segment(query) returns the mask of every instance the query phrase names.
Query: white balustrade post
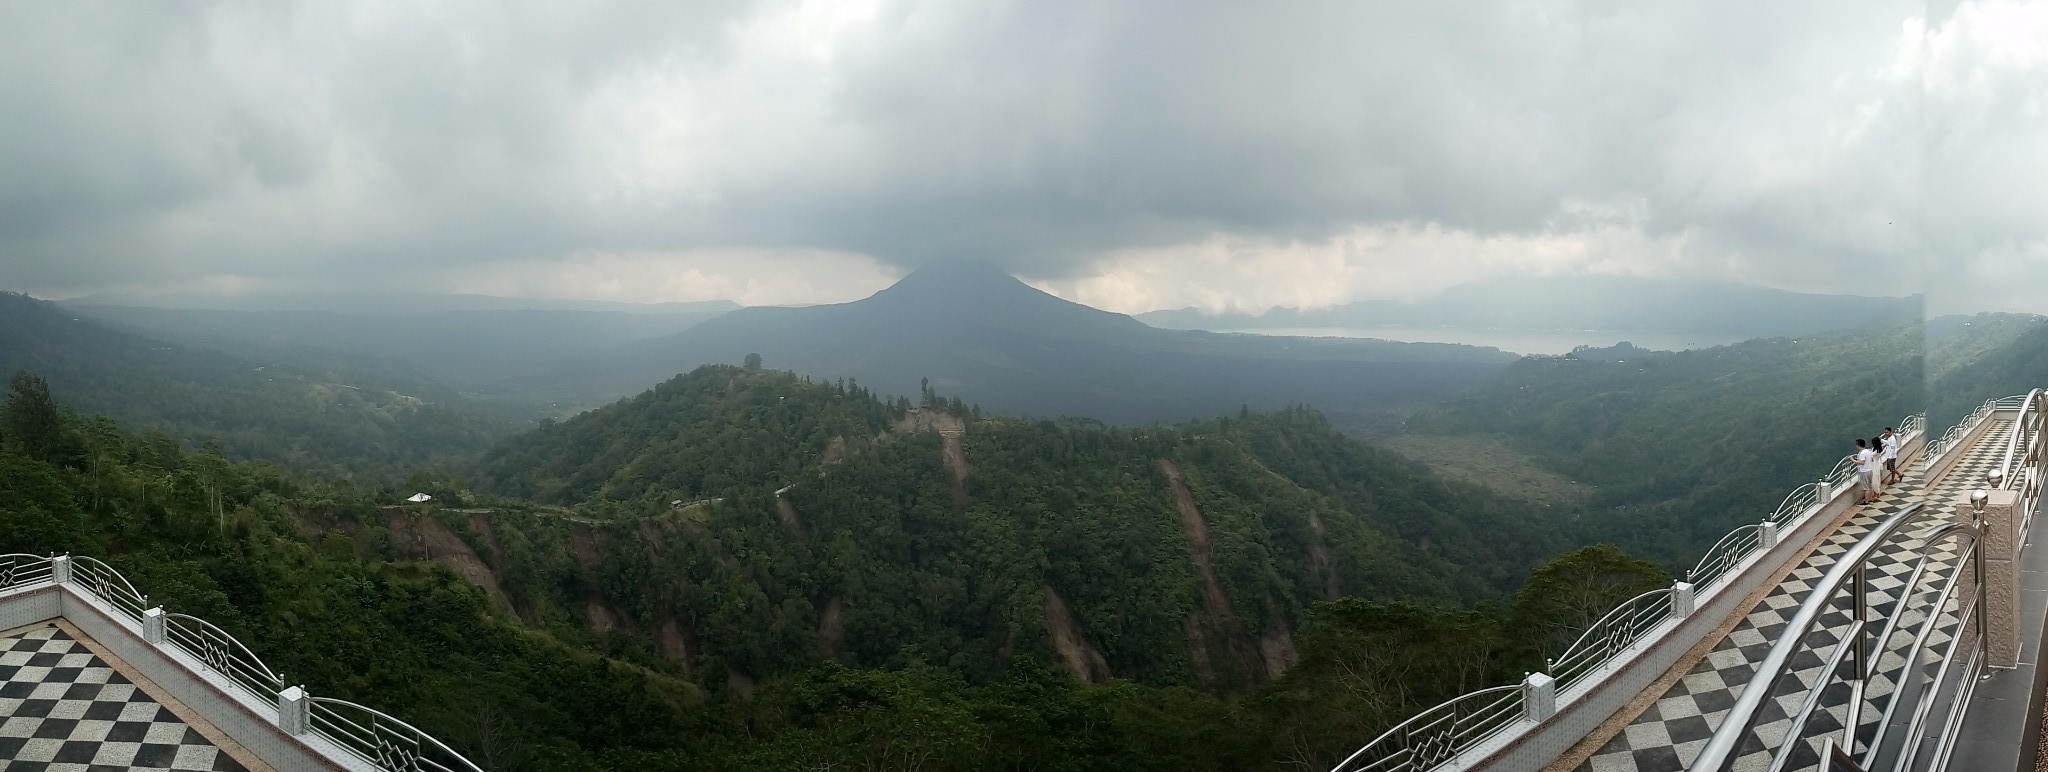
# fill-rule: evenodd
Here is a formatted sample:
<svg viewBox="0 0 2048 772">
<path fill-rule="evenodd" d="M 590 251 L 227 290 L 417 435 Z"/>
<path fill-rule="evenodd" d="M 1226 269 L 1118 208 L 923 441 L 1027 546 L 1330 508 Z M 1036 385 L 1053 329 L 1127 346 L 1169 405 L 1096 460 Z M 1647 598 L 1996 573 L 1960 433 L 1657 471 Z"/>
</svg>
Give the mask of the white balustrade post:
<svg viewBox="0 0 2048 772">
<path fill-rule="evenodd" d="M 1524 717 L 1534 722 L 1542 722 L 1555 715 L 1557 711 L 1556 685 L 1554 679 L 1544 673 L 1533 673 L 1527 675 L 1523 684 L 1524 710 Z"/>
<path fill-rule="evenodd" d="M 166 619 L 164 610 L 160 607 L 146 609 L 143 613 L 143 629 L 145 641 L 150 644 L 160 646 L 165 643 L 165 625 Z"/>
<path fill-rule="evenodd" d="M 290 686 L 279 693 L 277 701 L 278 707 L 277 726 L 289 735 L 298 736 L 306 733 L 309 727 L 309 698 L 301 686 Z"/>
<path fill-rule="evenodd" d="M 1759 525 L 1759 544 L 1761 549 L 1767 551 L 1776 547 L 1780 540 L 1778 525 L 1766 519 Z"/>
<path fill-rule="evenodd" d="M 57 585 L 71 582 L 72 565 L 70 556 L 55 556 L 51 560 L 52 579 Z"/>
<path fill-rule="evenodd" d="M 1696 595 L 1694 585 L 1685 581 L 1677 581 L 1672 587 L 1671 603 L 1674 618 L 1683 619 L 1692 615 L 1696 609 Z"/>
</svg>

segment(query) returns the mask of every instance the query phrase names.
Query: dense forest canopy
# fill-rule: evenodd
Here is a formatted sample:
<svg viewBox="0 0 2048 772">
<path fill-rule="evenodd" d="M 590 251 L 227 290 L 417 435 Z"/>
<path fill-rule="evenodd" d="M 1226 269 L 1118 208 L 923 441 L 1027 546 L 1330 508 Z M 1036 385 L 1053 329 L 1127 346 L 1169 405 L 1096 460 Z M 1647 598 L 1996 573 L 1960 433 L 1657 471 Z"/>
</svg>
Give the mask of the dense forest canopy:
<svg viewBox="0 0 2048 772">
<path fill-rule="evenodd" d="M 1733 527 L 1757 521 L 1797 485 L 1808 483 L 1853 449 L 1854 439 L 1871 437 L 1909 414 L 1926 410 L 1937 433 L 1982 401 L 2048 382 L 2048 328 L 2031 316 L 1989 314 L 1806 337 L 1757 339 L 1736 345 L 1681 352 L 1661 352 L 1622 347 L 1522 360 L 1479 388 L 1409 417 L 1407 431 L 1420 434 L 1472 435 L 1507 444 L 1540 465 L 1595 490 L 1580 512 L 1562 522 L 1569 543 L 1611 542 L 1676 570 L 1690 567 L 1704 549 Z"/>
<path fill-rule="evenodd" d="M 1116 428 L 1088 423 L 989 418 L 927 391 L 923 406 L 884 402 L 854 384 L 821 384 L 782 372 L 708 366 L 629 400 L 507 442 L 488 455 L 475 480 L 488 493 L 566 507 L 594 524 L 556 518 L 494 519 L 495 533 L 556 545 L 513 560 L 541 575 L 573 569 L 581 539 L 586 562 L 618 574 L 580 596 L 514 579 L 504 589 L 523 609 L 582 615 L 590 602 L 608 606 L 603 616 L 644 631 L 673 625 L 698 644 L 690 657 L 711 657 L 752 677 L 789 671 L 825 657 L 855 665 L 897 667 L 916 651 L 974 679 L 991 676 L 1017 651 L 1063 661 L 1076 675 L 1212 688 L 1266 682 L 1294 661 L 1292 633 L 1308 603 L 1350 595 L 1376 600 L 1471 601 L 1502 598 L 1528 569 L 1559 548 L 1552 529 L 1511 500 L 1437 479 L 1422 468 L 1345 438 L 1309 409 L 1294 409 L 1166 427 Z M 756 598 L 744 609 L 719 605 L 729 598 Z"/>
<path fill-rule="evenodd" d="M 1283 480 L 1374 459 L 1301 410 L 1177 428 L 1178 440 L 1069 424 L 970 425 L 954 436 L 935 396 L 904 425 L 822 469 L 812 465 L 785 494 L 807 521 L 784 521 L 774 492 L 737 484 L 723 498 L 640 518 L 622 510 L 601 521 L 558 508 L 469 493 L 448 477 L 420 473 L 400 488 L 370 488 L 185 448 L 164 433 L 137 436 L 62 408 L 46 381 L 18 375 L 0 417 L 0 545 L 13 552 L 69 551 L 105 557 L 169 609 L 214 620 L 314 693 L 366 702 L 407 718 L 493 769 L 793 769 L 829 764 L 872 769 L 1294 769 L 1324 768 L 1394 720 L 1460 691 L 1495 682 L 1540 661 L 1542 636 L 1518 635 L 1516 608 L 1603 607 L 1620 598 L 1540 589 L 1597 585 L 1628 593 L 1661 580 L 1599 550 L 1561 557 L 1537 574 L 1584 577 L 1533 583 L 1511 603 L 1445 608 L 1447 577 L 1374 551 L 1459 505 L 1488 497 L 1444 486 L 1394 462 L 1353 489 L 1322 492 Z M 1100 474 L 1075 486 L 986 483 L 1023 500 L 1010 515 L 975 493 L 957 510 L 947 437 L 988 437 L 965 452 L 991 467 L 1015 463 L 1017 477 Z M 776 373 L 708 370 L 685 379 L 847 401 L 861 394 Z M 1298 659 L 1276 674 L 1245 641 L 1277 624 L 1297 632 Z M 1214 579 L 1201 575 L 1179 506 L 1179 487 L 1206 513 Z M 1264 494 L 1275 511 L 1326 515 L 1327 557 L 1317 558 L 1300 521 L 1269 520 L 1247 497 Z M 1271 596 L 1217 622 L 1202 585 Z M 1257 454 L 1293 444 L 1299 466 L 1283 473 L 1260 467 Z M 450 508 L 395 505 L 415 490 L 434 490 Z M 1091 503 L 1058 498 L 1117 479 Z M 1212 646 L 1206 679 L 1186 642 Z"/>
</svg>

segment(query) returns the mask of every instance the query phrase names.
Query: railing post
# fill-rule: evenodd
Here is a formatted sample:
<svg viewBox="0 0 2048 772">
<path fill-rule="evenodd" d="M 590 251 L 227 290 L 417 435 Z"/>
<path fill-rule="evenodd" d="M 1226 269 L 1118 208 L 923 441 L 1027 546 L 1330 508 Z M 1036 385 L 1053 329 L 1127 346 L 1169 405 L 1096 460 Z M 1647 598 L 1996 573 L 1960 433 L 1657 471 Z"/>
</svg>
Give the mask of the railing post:
<svg viewBox="0 0 2048 772">
<path fill-rule="evenodd" d="M 277 700 L 278 709 L 277 726 L 288 735 L 298 736 L 306 733 L 309 727 L 309 698 L 301 686 L 290 686 L 279 693 Z"/>
<path fill-rule="evenodd" d="M 1778 525 L 1767 518 L 1759 524 L 1759 544 L 1761 550 L 1767 551 L 1776 547 L 1779 542 L 1779 536 Z"/>
<path fill-rule="evenodd" d="M 2018 492 L 2010 490 L 1987 490 L 1980 518 L 1980 533 L 1977 547 L 1983 605 L 1980 613 L 1985 640 L 1985 652 L 1989 666 L 2002 669 L 2017 668 L 2019 655 L 2017 559 L 2019 555 L 2018 530 Z"/>
<path fill-rule="evenodd" d="M 58 584 L 65 584 L 71 581 L 72 566 L 70 555 L 51 557 L 52 580 Z"/>
<path fill-rule="evenodd" d="M 1696 609 L 1696 595 L 1694 585 L 1685 581 L 1679 581 L 1674 583 L 1671 596 L 1672 610 L 1674 618 L 1683 619 L 1692 615 Z"/>
<path fill-rule="evenodd" d="M 143 629 L 145 641 L 151 645 L 162 646 L 165 641 L 165 611 L 160 607 L 146 609 L 143 613 Z"/>
<path fill-rule="evenodd" d="M 1522 688 L 1524 700 L 1524 717 L 1535 722 L 1543 722 L 1557 713 L 1556 697 L 1556 687 L 1554 679 L 1543 673 L 1526 674 Z"/>
</svg>

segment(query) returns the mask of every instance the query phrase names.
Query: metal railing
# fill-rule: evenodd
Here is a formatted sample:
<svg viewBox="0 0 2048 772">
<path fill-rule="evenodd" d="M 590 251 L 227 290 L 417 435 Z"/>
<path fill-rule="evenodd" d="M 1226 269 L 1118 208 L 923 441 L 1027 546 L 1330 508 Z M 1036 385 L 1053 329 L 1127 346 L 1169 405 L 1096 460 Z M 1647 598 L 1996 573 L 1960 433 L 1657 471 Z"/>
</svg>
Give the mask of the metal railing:
<svg viewBox="0 0 2048 772">
<path fill-rule="evenodd" d="M 311 728 L 382 769 L 397 772 L 481 772 L 479 768 L 456 752 L 415 727 L 380 711 L 354 703 L 335 699 L 311 697 L 308 712 Z M 341 715 L 344 711 L 355 715 L 351 717 Z"/>
<path fill-rule="evenodd" d="M 1758 523 L 1738 527 L 1718 541 L 1679 585 L 1642 594 L 1620 604 L 1592 624 L 1563 654 L 1547 661 L 1548 674 L 1561 699 L 1563 691 L 1583 683 L 1678 620 L 1694 604 L 1719 587 L 1745 562 L 1776 544 L 1777 534 L 1798 526 L 1829 503 L 1855 475 L 1854 457 L 1844 457 L 1813 483 L 1800 485 Z M 1408 719 L 1369 742 L 1335 767 L 1332 772 L 1425 772 L 1471 749 L 1524 716 L 1527 706 L 1526 683 L 1481 690 L 1457 697 Z M 1924 432 L 1925 414 L 1915 414 L 1902 419 L 1894 430 L 1899 442 L 1907 443 Z M 1997 400 L 1987 402 L 1946 436 L 1960 436 L 1996 409 Z M 1933 459 L 1935 446 L 1930 444 L 1921 456 Z"/>
<path fill-rule="evenodd" d="M 144 612 L 150 608 L 147 596 L 139 592 L 116 570 L 103 562 L 91 557 L 69 557 L 69 572 L 68 581 L 101 599 L 139 624 L 144 620 Z"/>
<path fill-rule="evenodd" d="M 2017 491 L 2021 502 L 2038 502 L 2043 481 L 2042 462 L 2041 416 L 2048 411 L 2048 394 L 2037 388 L 2023 397 L 2020 414 L 2010 432 L 2006 447 L 1999 466 L 1992 474 L 1990 481 L 1994 488 Z M 2022 507 L 2020 532 L 2023 536 L 2028 533 L 2035 507 Z"/>
<path fill-rule="evenodd" d="M 1673 589 L 1668 587 L 1647 592 L 1625 601 L 1595 622 L 1560 655 L 1546 661 L 1546 673 L 1555 679 L 1560 689 L 1572 686 L 1600 666 L 1634 645 L 1659 625 L 1675 616 Z"/>
<path fill-rule="evenodd" d="M 1337 765 L 1334 772 L 1391 772 L 1395 770 L 1428 770 L 1448 760 L 1477 741 L 1510 724 L 1523 715 L 1525 692 L 1521 684 L 1489 688 L 1465 694 L 1427 710 L 1393 728 L 1355 752 Z"/>
<path fill-rule="evenodd" d="M 241 642 L 211 623 L 190 615 L 165 613 L 163 617 L 165 639 L 195 658 L 206 667 L 228 678 L 247 693 L 260 699 L 274 700 L 277 693 L 285 688 L 284 679 L 275 673 Z"/>
<path fill-rule="evenodd" d="M 1940 438 L 1930 441 L 1923 452 L 1925 458 L 1935 458 L 1940 456 L 1951 448 L 1994 411 L 2002 409 L 2018 409 L 2019 396 L 1986 400 L 1956 424 L 1948 429 Z M 2012 401 L 2011 405 L 2002 408 L 2000 404 Z"/>
<path fill-rule="evenodd" d="M 1712 586 L 1762 545 L 1764 524 L 1755 524 L 1740 527 L 1732 531 L 1710 548 L 1700 561 L 1686 576 L 1697 586 Z M 1813 496 L 1814 486 L 1800 486 L 1809 498 Z M 1770 525 L 1777 525 L 1767 520 Z"/>
<path fill-rule="evenodd" d="M 1795 612 L 1717 730 L 1690 765 L 1689 772 L 1729 772 L 1746 750 L 1752 755 L 1744 766 L 1755 765 L 1754 753 L 1769 753 L 1771 772 L 1779 772 L 1805 756 L 1802 751 L 1825 752 L 1827 740 L 1853 758 L 1857 747 L 1867 748 L 1856 769 L 1877 769 L 1878 753 L 1888 748 L 1905 757 L 1882 768 L 1908 768 L 1921 743 L 1917 742 L 1936 699 L 1919 699 L 1900 743 L 1888 743 L 1904 696 L 1941 689 L 1958 654 L 1982 651 L 1982 635 L 1971 638 L 1973 616 L 1979 611 L 1984 584 L 1979 576 L 1975 598 L 1957 598 L 1963 571 L 1940 572 L 1961 566 L 1979 547 L 1978 528 L 1960 523 L 1943 523 L 1919 535 L 1905 533 L 1930 512 L 1917 503 L 1888 519 L 1843 553 Z M 1900 536 L 1919 543 L 1919 557 L 1904 584 L 1897 586 L 1895 604 L 1882 620 L 1872 619 L 1870 559 Z M 1831 650 L 1821 670 L 1804 692 L 1776 748 L 1756 732 L 1764 706 L 1793 695 L 1779 693 L 1777 687 L 1792 675 L 1794 660 Z M 1868 685 L 1887 675 L 1893 694 L 1866 745 L 1858 742 Z M 1829 720 L 1827 733 L 1811 737 L 1807 731 L 1826 694 L 1843 683 L 1848 686 L 1845 721 Z M 1846 589 L 1850 623 L 1838 637 L 1817 645 L 1812 639 L 1821 618 L 1839 610 Z M 1924 681 L 1923 658 L 1933 649 L 1934 633 L 1944 625 L 1944 617 L 1957 619 L 1956 634 L 1944 641 L 1940 668 L 1931 681 Z M 1954 537 L 1956 562 L 1947 568 L 1937 564 L 1936 544 Z M 1902 632 L 1911 636 L 1906 646 L 1894 644 Z M 1914 603 L 1936 590 L 1924 607 Z M 1901 657 L 1884 656 L 1902 647 Z M 1883 670 L 1891 662 L 1895 672 Z"/>
<path fill-rule="evenodd" d="M 52 576 L 52 562 L 49 556 L 38 556 L 20 553 L 0 554 L 0 590 L 6 590 L 18 586 L 32 585 L 51 580 Z"/>
<path fill-rule="evenodd" d="M 131 622 L 146 643 L 182 652 L 206 669 L 218 674 L 256 703 L 275 708 L 278 725 L 290 734 L 312 733 L 385 772 L 483 772 L 481 768 L 421 730 L 377 710 L 342 700 L 306 696 L 291 700 L 280 698 L 289 688 L 302 695 L 304 690 L 290 686 L 237 638 L 206 620 L 153 607 L 118 570 L 97 559 L 80 556 L 42 556 L 0 553 L 0 591 L 48 583 L 63 585 L 100 600 Z"/>
<path fill-rule="evenodd" d="M 1984 495 L 1972 498 L 1973 522 L 1941 522 L 1916 535 L 1906 531 L 1930 513 L 1918 503 L 1887 519 L 1840 556 L 1799 607 L 1719 727 L 1688 768 L 1689 772 L 1727 772 L 1739 765 L 1753 769 L 1759 754 L 1768 754 L 1770 772 L 1817 764 L 1824 771 L 1944 769 L 1957 741 L 1980 672 L 1992 661 L 1983 513 Z M 1990 488 L 2016 491 L 2020 534 L 2041 500 L 2044 416 L 2048 416 L 2048 394 L 2036 389 L 2026 395 L 1989 400 L 1940 440 L 1946 451 L 1995 411 L 2019 411 L 1998 464 L 1986 475 Z M 1874 620 L 1869 561 L 1889 548 L 1891 554 L 1918 552 L 1909 574 L 1890 591 L 1893 605 Z M 1796 696 L 1800 704 L 1774 742 L 1756 729 L 1765 705 Z M 1804 693 L 1778 694 L 1796 661 L 1826 654 L 1819 676 L 1799 675 Z M 1846 587 L 1849 623 L 1839 636 L 1814 634 L 1820 619 L 1838 609 Z M 1861 716 L 1871 703 L 1865 690 L 1875 682 L 1891 689 L 1878 719 L 1867 727 Z M 1809 732 L 1828 695 L 1840 695 L 1847 686 L 1842 716 L 1830 717 L 1818 735 Z M 1938 728 L 1930 724 L 1936 710 L 1947 708 Z M 1931 747 L 1925 766 L 1917 764 Z"/>
</svg>

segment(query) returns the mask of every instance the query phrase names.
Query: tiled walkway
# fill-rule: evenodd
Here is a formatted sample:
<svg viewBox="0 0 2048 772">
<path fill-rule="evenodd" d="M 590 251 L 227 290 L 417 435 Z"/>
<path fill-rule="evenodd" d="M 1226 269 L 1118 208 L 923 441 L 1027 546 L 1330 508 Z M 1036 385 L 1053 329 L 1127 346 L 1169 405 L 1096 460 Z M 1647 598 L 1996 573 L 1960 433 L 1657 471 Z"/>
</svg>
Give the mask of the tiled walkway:
<svg viewBox="0 0 2048 772">
<path fill-rule="evenodd" d="M 1882 521 L 1918 501 L 1932 510 L 1925 523 L 1945 521 L 1954 517 L 1956 499 L 1966 491 L 1982 485 L 1984 472 L 2001 462 L 2012 421 L 1999 419 L 1931 490 L 1919 470 L 1886 491 L 1880 502 L 1862 508 L 1831 533 L 1687 674 L 1576 769 L 1580 772 L 1676 772 L 1692 762 L 1719 725 L 1795 612 L 1839 556 Z M 1743 745 L 1736 770 L 1765 769 L 1772 751 L 1781 745 L 1791 721 L 1852 620 L 1846 591 L 1838 603 L 1820 618 L 1809 640 L 1809 650 L 1791 662 L 1791 672 L 1760 712 L 1755 733 Z M 1939 581 L 1923 578 L 1918 592 L 1879 659 L 1879 675 L 1871 680 L 1858 722 L 1860 741 L 1873 737 L 1903 666 L 1904 650 L 1912 644 L 1908 631 L 1925 618 L 1929 585 Z M 1898 593 L 1922 551 L 1920 542 L 1900 536 L 1869 560 L 1871 624 L 1881 625 L 1896 611 Z M 1848 687 L 1839 683 L 1824 692 L 1823 707 L 1808 725 L 1809 749 L 1794 756 L 1788 770 L 1816 767 L 1818 739 L 1830 730 L 1839 731 L 1847 717 Z M 1944 651 L 1954 634 L 1955 617 L 1945 612 L 1929 650 Z M 1956 568 L 1954 552 L 1938 547 L 1928 571 L 1944 578 Z"/>
<path fill-rule="evenodd" d="M 12 772 L 129 770 L 241 770 L 245 769 L 60 628 L 44 626 L 0 640 L 0 768 Z"/>
</svg>

